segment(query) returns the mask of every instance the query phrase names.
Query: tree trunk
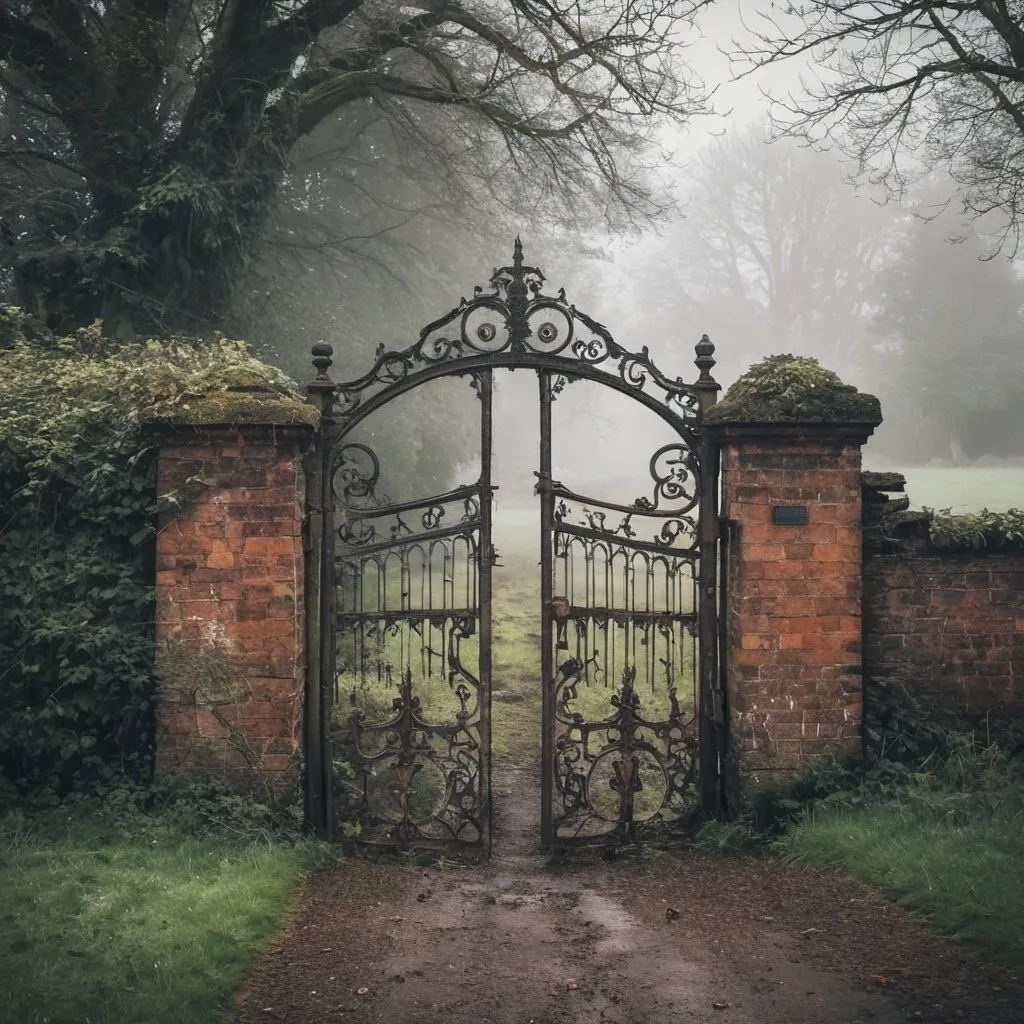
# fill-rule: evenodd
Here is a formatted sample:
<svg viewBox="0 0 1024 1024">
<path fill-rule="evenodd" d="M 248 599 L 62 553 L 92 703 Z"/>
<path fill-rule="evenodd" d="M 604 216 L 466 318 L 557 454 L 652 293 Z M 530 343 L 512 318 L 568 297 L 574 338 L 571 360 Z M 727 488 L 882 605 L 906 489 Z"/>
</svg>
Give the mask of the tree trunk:
<svg viewBox="0 0 1024 1024">
<path fill-rule="evenodd" d="M 951 458 L 955 466 L 960 466 L 965 465 L 967 461 L 962 444 L 959 426 L 951 427 L 949 443 Z"/>
</svg>

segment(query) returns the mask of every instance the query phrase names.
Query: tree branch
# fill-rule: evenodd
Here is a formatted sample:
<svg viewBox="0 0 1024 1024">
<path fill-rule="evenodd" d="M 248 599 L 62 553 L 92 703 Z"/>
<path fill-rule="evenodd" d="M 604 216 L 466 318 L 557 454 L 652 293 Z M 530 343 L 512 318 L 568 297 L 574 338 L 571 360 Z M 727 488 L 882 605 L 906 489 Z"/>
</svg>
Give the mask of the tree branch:
<svg viewBox="0 0 1024 1024">
<path fill-rule="evenodd" d="M 63 169 L 80 178 L 86 179 L 86 175 L 80 170 L 54 154 L 30 148 L 5 148 L 0 150 L 0 158 L 11 158 L 26 157 L 48 163 Z"/>
</svg>

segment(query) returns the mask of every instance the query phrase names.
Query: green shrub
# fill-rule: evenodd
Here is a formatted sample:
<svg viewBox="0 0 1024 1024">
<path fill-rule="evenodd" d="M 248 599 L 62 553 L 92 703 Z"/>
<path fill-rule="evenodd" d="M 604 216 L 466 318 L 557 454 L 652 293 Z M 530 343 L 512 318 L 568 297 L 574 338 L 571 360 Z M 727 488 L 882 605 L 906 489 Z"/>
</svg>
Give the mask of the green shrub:
<svg viewBox="0 0 1024 1024">
<path fill-rule="evenodd" d="M 936 547 L 956 551 L 993 550 L 1017 551 L 1024 550 L 1024 510 L 1012 508 L 1002 512 L 994 512 L 984 509 L 977 513 L 953 515 L 949 509 L 937 510 L 925 508 L 929 521 L 929 532 L 931 541 Z"/>
<path fill-rule="evenodd" d="M 99 324 L 68 337 L 55 337 L 16 308 L 0 307 L 0 336 L 8 347 L 0 351 L 0 802 L 28 798 L 44 803 L 116 777 L 146 778 L 150 772 L 153 731 L 153 539 L 155 534 L 154 455 L 140 428 L 144 417 L 171 411 L 193 398 L 236 387 L 263 385 L 282 394 L 291 392 L 287 377 L 251 356 L 243 343 L 221 339 L 207 343 L 186 339 L 124 343 L 105 338 Z M 187 495 L 169 495 L 169 501 L 187 501 Z"/>
<path fill-rule="evenodd" d="M 958 822 L 970 815 L 1005 808 L 1008 799 L 1019 797 L 1024 776 L 1024 763 L 1004 744 L 978 742 L 967 723 L 939 721 L 901 688 L 876 680 L 866 681 L 863 729 L 865 740 L 863 756 L 846 760 L 831 759 L 813 766 L 786 787 L 756 793 L 737 822 L 704 824 L 695 841 L 700 848 L 741 851 L 769 845 L 812 812 L 866 808 L 889 802 L 909 802 Z"/>
</svg>

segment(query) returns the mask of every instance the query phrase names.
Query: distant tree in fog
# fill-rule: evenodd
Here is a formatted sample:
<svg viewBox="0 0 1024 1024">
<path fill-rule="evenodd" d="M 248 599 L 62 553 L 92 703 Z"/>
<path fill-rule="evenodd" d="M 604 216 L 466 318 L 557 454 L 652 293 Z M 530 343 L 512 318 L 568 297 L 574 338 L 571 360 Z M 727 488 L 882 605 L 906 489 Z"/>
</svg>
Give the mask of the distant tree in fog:
<svg viewBox="0 0 1024 1024">
<path fill-rule="evenodd" d="M 753 127 L 706 144 L 689 168 L 683 182 L 684 214 L 665 231 L 658 247 L 659 259 L 643 267 L 641 311 L 653 310 L 663 331 L 673 321 L 693 324 L 689 331 L 710 332 L 725 357 L 751 359 L 779 350 L 813 355 L 842 372 L 876 340 L 869 335 L 872 290 L 879 266 L 886 260 L 897 214 L 857 194 L 844 178 L 843 167 L 834 157 L 800 147 L 792 139 L 768 143 L 760 129 Z"/>
<path fill-rule="evenodd" d="M 980 216 L 997 210 L 1001 216 L 989 245 L 1017 253 L 1024 224 L 1024 10 L 1019 0 L 882 0 L 867 4 L 845 0 L 787 0 L 746 20 L 756 36 L 733 56 L 749 67 L 761 68 L 796 59 L 815 62 L 814 81 L 806 83 L 804 92 L 776 105 L 776 123 L 787 131 L 811 140 L 836 142 L 893 195 L 902 196 L 909 184 L 933 170 L 945 169 L 958 185 L 965 209 Z"/>
<path fill-rule="evenodd" d="M 419 152 L 424 176 L 447 165 L 470 193 L 479 182 L 491 187 L 499 204 L 520 206 L 512 187 L 599 215 L 608 208 L 643 217 L 661 206 L 644 183 L 644 154 L 660 119 L 682 123 L 704 103 L 699 89 L 677 61 L 676 45 L 702 0 L 639 0 L 615 6 L 599 0 L 507 0 L 396 4 L 380 0 L 0 0 L 0 84 L 6 133 L 0 148 L 1 255 L 21 303 L 63 329 L 101 317 L 118 333 L 203 329 L 222 317 L 283 191 L 300 211 L 307 182 L 292 165 L 299 148 L 317 137 L 325 152 L 346 133 L 351 144 L 322 163 L 319 174 L 349 176 L 349 197 L 354 204 L 360 189 L 382 189 L 379 156 L 390 156 L 385 129 L 411 153 Z M 360 231 L 348 230 L 328 242 L 352 245 Z M 400 211 L 406 196 L 374 194 Z"/>
<path fill-rule="evenodd" d="M 984 455 L 1021 455 L 1020 439 L 1024 434 L 1024 366 L 1021 361 L 1021 339 L 1024 334 L 1024 285 L 1006 260 L 983 260 L 992 240 L 965 227 L 961 219 L 948 213 L 928 219 L 909 219 L 894 262 L 879 276 L 876 327 L 882 337 L 895 343 L 897 351 L 880 360 L 878 378 L 886 414 L 899 429 L 902 458 L 922 460 L 938 456 L 958 462 Z"/>
</svg>

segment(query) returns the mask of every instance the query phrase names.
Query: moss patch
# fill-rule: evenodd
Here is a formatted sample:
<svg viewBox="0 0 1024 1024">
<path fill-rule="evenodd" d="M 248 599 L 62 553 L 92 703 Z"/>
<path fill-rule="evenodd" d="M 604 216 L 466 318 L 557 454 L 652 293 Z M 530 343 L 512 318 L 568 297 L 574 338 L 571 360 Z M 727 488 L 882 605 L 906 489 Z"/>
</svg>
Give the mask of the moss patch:
<svg viewBox="0 0 1024 1024">
<path fill-rule="evenodd" d="M 880 423 L 882 418 L 878 399 L 842 382 L 836 373 L 822 367 L 816 359 L 783 354 L 767 357 L 754 365 L 732 385 L 724 398 L 706 415 L 707 422 L 757 422 Z"/>
<path fill-rule="evenodd" d="M 319 421 L 319 412 L 315 407 L 294 396 L 271 392 L 261 392 L 224 390 L 184 399 L 151 409 L 146 417 L 147 422 L 180 425 L 198 425 L 229 424 L 233 425 L 256 424 L 280 426 L 289 425 L 307 425 L 315 427 Z"/>
</svg>

